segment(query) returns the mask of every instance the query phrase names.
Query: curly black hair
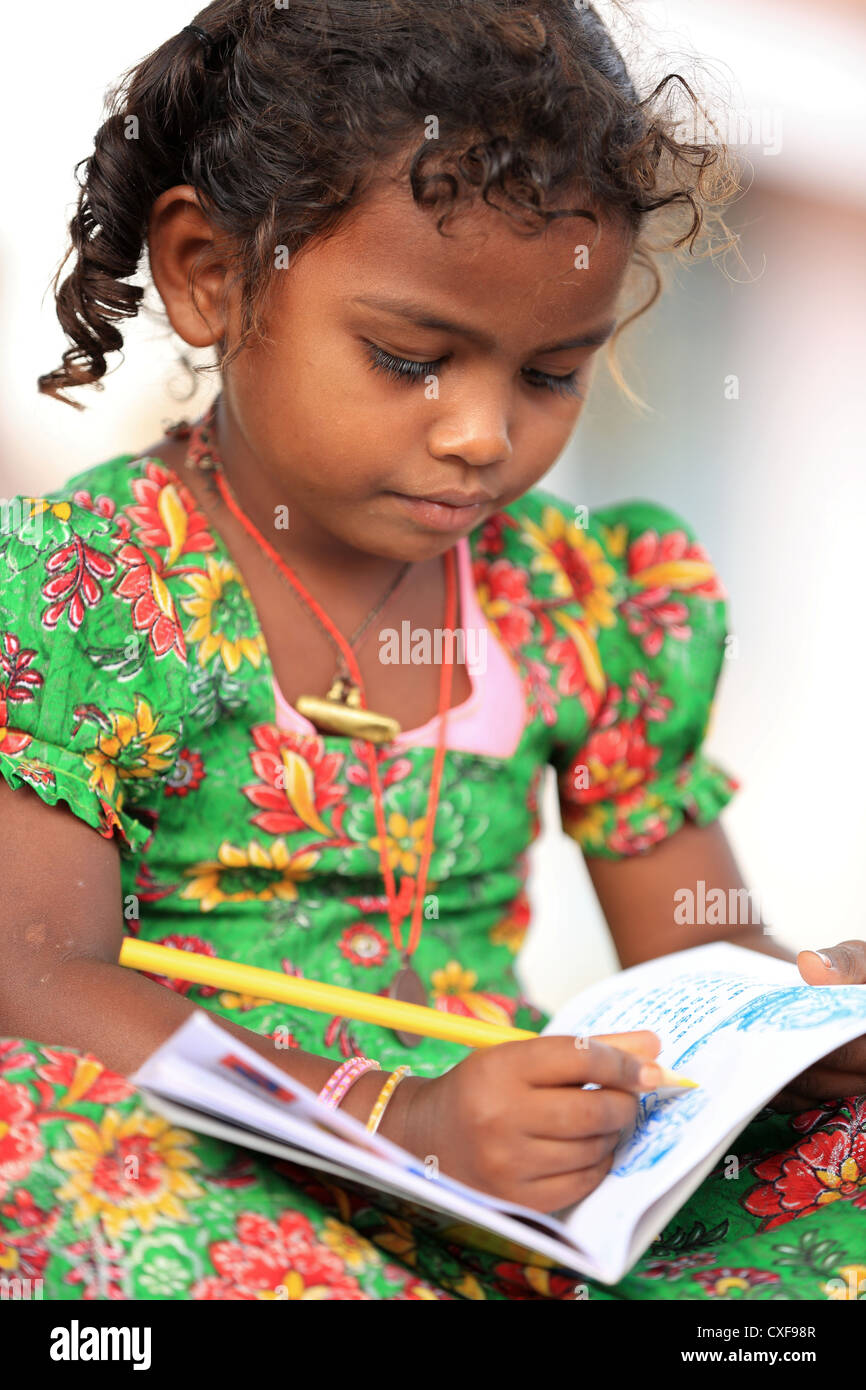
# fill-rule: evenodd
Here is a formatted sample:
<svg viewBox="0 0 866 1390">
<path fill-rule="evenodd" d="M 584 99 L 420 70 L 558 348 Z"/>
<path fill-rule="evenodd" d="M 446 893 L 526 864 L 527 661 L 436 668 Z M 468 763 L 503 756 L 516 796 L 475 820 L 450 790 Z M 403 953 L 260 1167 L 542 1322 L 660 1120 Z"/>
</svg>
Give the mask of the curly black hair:
<svg viewBox="0 0 866 1390">
<path fill-rule="evenodd" d="M 228 354 L 220 343 L 218 371 L 261 331 L 278 246 L 292 255 L 312 237 L 328 234 L 360 199 L 385 160 L 405 152 L 411 194 L 420 206 L 445 209 L 436 222 L 439 232 L 460 199 L 477 197 L 523 223 L 572 214 L 599 221 L 589 207 L 549 208 L 545 204 L 578 187 L 581 199 L 633 229 L 632 261 L 650 275 L 650 296 L 620 323 L 607 351 L 614 376 L 630 396 L 615 363 L 614 344 L 624 327 L 655 303 L 663 284 L 655 253 L 685 248 L 693 257 L 704 253 L 698 243 L 720 225 L 725 251 L 738 240 L 726 228 L 721 209 L 740 188 L 736 164 L 721 138 L 702 143 L 677 137 L 682 122 L 667 108 L 674 83 L 694 114 L 704 114 L 693 89 L 678 73 L 667 74 L 644 98 L 636 91 L 620 51 L 593 6 L 583 0 L 281 0 L 213 0 L 190 21 L 214 40 L 210 45 L 187 26 L 126 73 L 106 96 L 106 115 L 85 165 L 68 248 L 52 283 L 59 320 L 70 342 L 59 367 L 37 378 L 39 391 L 81 409 L 63 390 L 91 384 L 102 390 L 107 354 L 123 348 L 118 321 L 137 315 L 145 289 L 133 283 L 145 250 L 149 215 L 156 197 L 175 184 L 191 184 L 214 227 L 229 239 L 232 284 L 241 283 L 241 336 Z M 668 239 L 652 246 L 648 230 L 662 216 Z M 61 273 L 73 251 L 78 261 L 61 285 Z"/>
</svg>

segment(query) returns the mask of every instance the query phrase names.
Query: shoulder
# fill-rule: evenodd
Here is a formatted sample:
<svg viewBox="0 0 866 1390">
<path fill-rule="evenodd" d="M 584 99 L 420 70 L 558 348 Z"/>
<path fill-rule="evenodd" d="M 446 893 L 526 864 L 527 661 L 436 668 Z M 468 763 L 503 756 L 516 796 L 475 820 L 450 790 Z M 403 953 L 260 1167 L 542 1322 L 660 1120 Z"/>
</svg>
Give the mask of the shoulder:
<svg viewBox="0 0 866 1390">
<path fill-rule="evenodd" d="M 642 672 L 647 678 L 687 680 L 697 673 L 709 683 L 718 672 L 727 626 L 726 594 L 718 575 L 693 526 L 677 510 L 648 499 L 629 499 L 593 509 L 569 503 L 547 489 L 535 488 L 494 515 L 473 537 L 476 582 L 482 605 L 516 655 L 532 667 L 535 683 L 544 689 L 545 722 L 561 721 L 575 700 L 575 718 L 595 717 L 610 689 Z"/>
<path fill-rule="evenodd" d="M 115 671 L 118 679 L 132 678 L 146 663 L 146 658 L 171 658 L 181 666 L 187 661 L 183 634 L 169 589 L 162 580 L 160 556 L 148 546 L 142 528 L 135 523 L 136 486 L 144 478 L 147 462 L 125 454 L 80 473 L 44 497 L 17 496 L 4 504 L 0 524 L 0 628 L 27 631 L 33 644 L 56 663 L 74 648 L 86 652 L 93 664 Z"/>
<path fill-rule="evenodd" d="M 471 540 L 477 573 L 485 575 L 499 559 L 507 566 L 524 571 L 534 598 L 574 599 L 586 627 L 600 630 L 614 626 L 614 610 L 621 602 L 651 592 L 657 600 L 661 591 L 675 592 L 716 603 L 725 600 L 725 591 L 713 565 L 692 524 L 675 510 L 652 500 L 630 499 L 594 509 L 571 503 L 545 489 L 534 488 L 487 520 Z"/>
</svg>

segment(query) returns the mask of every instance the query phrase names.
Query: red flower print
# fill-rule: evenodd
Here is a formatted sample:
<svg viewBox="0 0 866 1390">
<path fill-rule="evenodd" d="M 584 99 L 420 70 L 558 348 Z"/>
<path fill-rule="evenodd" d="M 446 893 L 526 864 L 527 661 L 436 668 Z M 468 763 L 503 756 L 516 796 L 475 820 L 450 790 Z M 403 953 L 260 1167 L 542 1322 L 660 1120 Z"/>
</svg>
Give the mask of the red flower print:
<svg viewBox="0 0 866 1390">
<path fill-rule="evenodd" d="M 758 1285 L 765 1284 L 778 1283 L 780 1276 L 775 1272 L 748 1267 L 741 1268 L 723 1267 L 716 1267 L 693 1274 L 693 1279 L 713 1297 L 727 1298 L 732 1292 L 742 1293 Z"/>
<path fill-rule="evenodd" d="M 866 1102 L 856 1096 L 849 1101 L 853 1120 L 835 1124 L 831 1130 L 820 1130 L 790 1150 L 758 1163 L 752 1171 L 763 1182 L 746 1196 L 743 1205 L 747 1211 L 764 1218 L 759 1230 L 765 1231 L 815 1211 L 831 1202 L 846 1200 L 859 1209 L 866 1209 Z"/>
<path fill-rule="evenodd" d="M 134 1088 L 124 1077 L 106 1068 L 103 1063 L 89 1055 L 80 1055 L 70 1050 L 58 1050 L 42 1045 L 41 1052 L 49 1062 L 35 1067 L 36 1075 L 62 1090 L 56 1101 L 57 1108 L 65 1108 L 85 1099 L 88 1103 L 111 1104 L 124 1099 L 133 1094 Z"/>
<path fill-rule="evenodd" d="M 477 549 L 488 555 L 500 555 L 504 548 L 505 542 L 504 533 L 507 528 L 517 529 L 517 524 L 514 519 L 504 512 L 496 512 L 483 525 L 478 536 Z"/>
<path fill-rule="evenodd" d="M 25 1085 L 0 1079 L 0 1197 L 5 1196 L 12 1183 L 20 1181 L 26 1177 L 33 1163 L 43 1156 L 44 1148 L 40 1140 L 37 1125 L 34 1121 L 36 1110 Z"/>
<path fill-rule="evenodd" d="M 22 1051 L 23 1041 L 16 1038 L 5 1038 L 0 1040 L 0 1073 L 33 1066 L 37 1059 L 34 1052 Z"/>
<path fill-rule="evenodd" d="M 361 740 L 352 740 L 350 746 L 352 754 L 356 761 L 348 763 L 345 772 L 346 780 L 355 786 L 370 786 L 371 782 L 366 749 L 373 748 L 379 779 L 383 790 L 409 776 L 412 770 L 411 761 L 404 757 L 389 758 L 382 750 Z"/>
<path fill-rule="evenodd" d="M 578 696 L 583 706 L 592 718 L 598 708 L 598 698 L 588 681 L 586 669 L 574 639 L 562 638 L 551 642 L 545 650 L 545 658 L 554 666 L 560 667 L 556 682 L 557 689 L 561 694 Z"/>
<path fill-rule="evenodd" d="M 541 1299 L 573 1299 L 575 1286 L 579 1281 L 577 1277 L 561 1274 L 545 1268 L 504 1261 L 494 1267 L 494 1285 L 501 1292 L 519 1298 L 523 1297 L 528 1300 Z M 454 1250 L 458 1257 L 463 1253 L 458 1245 Z"/>
<path fill-rule="evenodd" d="M 343 931 L 338 943 L 339 949 L 346 958 L 354 964 L 368 967 L 381 965 L 387 957 L 390 948 L 387 939 L 374 927 L 368 923 L 359 923 Z"/>
<path fill-rule="evenodd" d="M 0 635 L 0 751 L 10 754 L 18 754 L 33 741 L 30 735 L 9 725 L 8 705 L 15 703 L 22 704 L 34 701 L 36 688 L 43 685 L 43 676 L 30 666 L 36 654 L 33 649 L 22 649 L 17 635 L 5 630 Z"/>
<path fill-rule="evenodd" d="M 502 557 L 491 563 L 481 558 L 473 562 L 473 575 L 481 608 L 509 646 L 519 647 L 528 641 L 531 634 L 533 617 L 531 609 L 532 600 L 527 573 Z"/>
<path fill-rule="evenodd" d="M 203 514 L 198 510 L 192 493 L 158 462 L 147 461 L 144 474 L 131 484 L 137 504 L 126 508 L 126 514 L 135 524 L 141 545 L 165 552 L 162 562 L 167 569 L 184 553 L 213 551 L 215 543 Z"/>
<path fill-rule="evenodd" d="M 260 782 L 243 788 L 244 793 L 261 811 L 250 819 L 269 834 L 279 835 L 311 829 L 328 838 L 339 831 L 344 807 L 337 805 L 345 795 L 345 788 L 337 781 L 344 758 L 343 754 L 326 752 L 323 738 L 316 736 L 297 736 L 280 731 L 275 725 L 257 725 L 251 731 L 255 749 L 249 756 Z M 329 829 L 322 816 L 336 805 Z"/>
<path fill-rule="evenodd" d="M 144 553 L 134 544 L 126 543 L 118 550 L 118 559 L 126 572 L 115 589 L 115 593 L 132 604 L 133 625 L 136 632 L 146 633 L 152 650 L 160 658 L 173 651 L 183 661 L 186 656 L 185 638 L 172 599 L 164 580 Z"/>
<path fill-rule="evenodd" d="M 636 591 L 618 606 L 631 634 L 641 638 L 642 649 L 650 656 L 658 655 L 666 636 L 683 641 L 690 639 L 691 630 L 687 622 L 689 611 L 686 604 L 671 597 L 673 591 L 687 592 L 711 599 L 725 598 L 726 593 L 703 547 L 696 542 L 690 542 L 682 529 L 659 535 L 655 530 L 646 530 L 628 549 L 628 574 Z"/>
<path fill-rule="evenodd" d="M 77 630 L 83 621 L 85 609 L 95 607 L 103 597 L 102 582 L 112 578 L 116 571 L 115 561 L 89 546 L 78 536 L 73 536 L 49 556 L 45 565 L 46 572 L 51 576 L 42 588 L 42 595 L 51 602 L 42 617 L 43 626 L 54 629 L 65 611 L 70 629 Z"/>
<path fill-rule="evenodd" d="M 365 1299 L 366 1295 L 337 1252 L 318 1239 L 311 1222 L 302 1212 L 286 1211 L 274 1222 L 254 1213 L 245 1213 L 237 1219 L 237 1239 L 213 1243 L 208 1251 L 218 1274 L 198 1281 L 189 1293 L 192 1300 L 251 1301 L 261 1299 L 356 1301 Z"/>
<path fill-rule="evenodd" d="M 527 707 L 527 718 L 532 719 L 538 711 L 546 725 L 555 723 L 557 698 L 550 683 L 550 670 L 543 662 L 527 657 L 524 661 L 525 673 L 524 689 Z"/>
<path fill-rule="evenodd" d="M 22 1190 L 16 1190 L 12 1201 L 0 1207 L 0 1231 L 0 1271 L 5 1278 L 34 1279 L 43 1277 L 51 1252 L 49 1241 L 59 1221 L 59 1210 L 49 1212 L 37 1206 L 31 1194 Z M 14 1226 L 20 1228 L 13 1234 Z"/>
<path fill-rule="evenodd" d="M 82 1301 L 103 1300 L 124 1300 L 125 1296 L 122 1289 L 123 1273 L 121 1262 L 124 1256 L 123 1248 L 106 1243 L 99 1237 L 77 1241 L 64 1248 L 63 1255 L 74 1266 L 64 1275 L 64 1283 L 83 1286 Z"/>
<path fill-rule="evenodd" d="M 197 752 L 184 748 L 180 753 L 164 784 L 165 795 L 185 796 L 194 791 L 200 786 L 205 776 L 204 762 L 202 756 Z"/>
<path fill-rule="evenodd" d="M 587 767 L 589 784 L 586 788 L 568 791 L 567 800 L 581 804 L 593 803 L 629 790 L 636 784 L 644 781 L 647 773 L 661 757 L 661 750 L 648 744 L 644 736 L 644 726 L 640 719 L 626 720 L 607 728 L 601 728 L 594 732 L 575 760 L 575 764 Z"/>
<path fill-rule="evenodd" d="M 325 1028 L 323 1035 L 323 1044 L 327 1049 L 338 1045 L 341 1055 L 346 1058 L 356 1054 L 362 1055 L 362 1051 L 346 1019 L 340 1016 L 332 1016 Z"/>
<path fill-rule="evenodd" d="M 88 490 L 78 490 L 73 495 L 73 502 L 82 508 L 106 519 L 114 519 L 116 532 L 119 539 L 126 542 L 130 536 L 130 524 L 127 518 L 122 515 L 115 517 L 116 509 L 116 500 L 101 494 L 94 500 Z"/>
<path fill-rule="evenodd" d="M 660 1259 L 651 1262 L 643 1269 L 636 1271 L 641 1278 L 668 1280 L 674 1280 L 687 1270 L 706 1265 L 713 1262 L 717 1257 L 714 1251 L 706 1251 L 702 1253 L 692 1253 L 683 1255 L 670 1260 Z"/>
</svg>

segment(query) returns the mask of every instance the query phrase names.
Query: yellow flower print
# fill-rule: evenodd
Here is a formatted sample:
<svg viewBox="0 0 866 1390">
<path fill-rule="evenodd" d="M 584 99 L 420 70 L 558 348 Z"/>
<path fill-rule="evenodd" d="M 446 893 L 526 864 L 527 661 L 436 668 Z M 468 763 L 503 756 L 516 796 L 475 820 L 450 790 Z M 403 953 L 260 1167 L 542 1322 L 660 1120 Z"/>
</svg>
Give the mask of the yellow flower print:
<svg viewBox="0 0 866 1390">
<path fill-rule="evenodd" d="M 195 597 L 181 600 L 182 609 L 195 619 L 185 634 L 188 643 L 197 645 L 198 665 L 205 666 L 217 653 L 229 674 L 236 673 L 245 657 L 257 669 L 260 665 L 265 649 L 263 633 L 249 636 L 250 614 L 250 595 L 238 571 L 231 563 L 208 556 L 206 560 L 206 572 L 188 575 L 186 581 L 195 591 Z"/>
<path fill-rule="evenodd" d="M 569 831 L 577 840 L 581 846 L 591 846 L 602 844 L 605 838 L 606 816 L 605 812 L 601 806 L 597 805 L 581 811 L 579 818 L 574 820 L 569 816 Z"/>
<path fill-rule="evenodd" d="M 415 1266 L 417 1259 L 417 1249 L 412 1226 L 407 1222 L 386 1214 L 385 1219 L 389 1229 L 376 1234 L 375 1239 L 376 1245 L 397 1256 L 408 1265 Z"/>
<path fill-rule="evenodd" d="M 835 1301 L 859 1301 L 866 1290 L 866 1265 L 846 1265 L 838 1268 L 838 1277 L 828 1284 L 821 1286 L 821 1292 L 829 1299 Z"/>
<path fill-rule="evenodd" d="M 332 1217 L 327 1217 L 319 1238 L 352 1270 L 359 1271 L 372 1264 L 381 1263 L 380 1257 L 371 1243 L 353 1229 Z"/>
<path fill-rule="evenodd" d="M 171 765 L 172 759 L 164 756 L 177 742 L 174 734 L 162 734 L 157 731 L 161 716 L 155 716 L 148 702 L 140 697 L 136 697 L 133 715 L 118 711 L 108 712 L 109 729 L 101 729 L 94 748 L 85 753 L 85 762 L 91 769 L 89 788 L 105 793 L 109 800 L 113 797 L 118 779 L 148 778 Z"/>
<path fill-rule="evenodd" d="M 552 595 L 559 597 L 574 597 L 581 606 L 590 631 L 614 626 L 616 620 L 614 612 L 615 600 L 610 588 L 616 578 L 616 572 L 607 559 L 600 543 L 555 508 L 547 507 L 543 510 L 541 526 L 527 519 L 522 524 L 523 533 L 536 553 L 529 566 L 533 571 L 548 573 L 552 576 Z"/>
<path fill-rule="evenodd" d="M 69 502 L 50 503 L 45 499 L 26 498 L 31 504 L 27 521 L 44 514 L 47 510 L 58 519 L 62 521 L 68 521 L 71 514 L 71 506 Z"/>
<path fill-rule="evenodd" d="M 626 552 L 628 536 L 628 525 L 624 522 L 619 522 L 612 526 L 600 525 L 599 529 L 609 553 L 616 558 L 622 558 Z"/>
<path fill-rule="evenodd" d="M 389 833 L 386 837 L 384 846 L 391 869 L 400 868 L 404 873 L 414 874 L 419 866 L 426 824 L 426 816 L 410 822 L 402 813 L 390 813 L 387 822 L 387 829 Z M 378 853 L 381 845 L 381 837 L 375 836 L 368 840 L 368 845 Z"/>
<path fill-rule="evenodd" d="M 494 996 L 477 993 L 474 988 L 477 983 L 477 972 L 464 969 L 457 961 L 451 960 L 444 969 L 433 971 L 431 978 L 435 999 L 443 1001 L 442 1007 L 454 1012 L 464 1012 L 473 1017 L 507 1026 L 511 1021 L 509 1014 Z"/>
<path fill-rule="evenodd" d="M 229 992 L 222 992 L 218 997 L 219 1004 L 228 1009 L 237 1009 L 244 1011 L 272 1003 L 272 1001 L 247 994 L 240 994 Z"/>
<path fill-rule="evenodd" d="M 302 849 L 291 855 L 283 840 L 276 840 L 268 850 L 253 840 L 244 850 L 224 841 L 220 846 L 217 860 L 201 863 L 186 871 L 192 880 L 181 892 L 180 897 L 199 901 L 201 910 L 207 912 L 223 902 L 269 901 L 273 899 L 292 900 L 297 897 L 297 882 L 307 879 L 319 857 L 318 851 Z"/>
<path fill-rule="evenodd" d="M 293 1301 L 325 1301 L 330 1299 L 331 1292 L 328 1286 L 323 1284 L 307 1285 L 302 1275 L 297 1270 L 288 1270 L 274 1289 L 262 1290 L 257 1293 L 258 1300 Z"/>
<path fill-rule="evenodd" d="M 167 1119 L 138 1110 L 127 1116 L 114 1109 L 107 1109 L 98 1128 L 79 1121 L 66 1126 L 75 1147 L 51 1152 L 56 1165 L 73 1176 L 54 1194 L 60 1200 L 74 1200 L 73 1221 L 79 1226 L 98 1216 L 109 1239 L 120 1237 L 129 1225 L 150 1232 L 159 1216 L 173 1222 L 190 1220 L 183 1200 L 204 1195 L 204 1191 L 185 1170 L 201 1162 L 188 1146 L 195 1142 L 195 1135 L 173 1127 Z"/>
</svg>

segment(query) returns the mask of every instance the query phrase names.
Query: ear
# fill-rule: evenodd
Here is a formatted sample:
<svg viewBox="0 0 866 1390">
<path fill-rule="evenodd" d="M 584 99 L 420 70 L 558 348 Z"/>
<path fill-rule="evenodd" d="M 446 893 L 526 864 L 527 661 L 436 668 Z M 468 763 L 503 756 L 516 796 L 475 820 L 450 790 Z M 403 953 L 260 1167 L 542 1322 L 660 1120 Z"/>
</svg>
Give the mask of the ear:
<svg viewBox="0 0 866 1390">
<path fill-rule="evenodd" d="M 149 218 L 147 242 L 152 277 L 174 331 L 191 347 L 208 347 L 226 338 L 229 326 L 222 300 L 228 269 L 227 259 L 220 256 L 220 247 L 225 244 L 221 234 L 214 228 L 202 209 L 196 190 L 191 185 L 176 185 L 162 193 L 153 204 Z"/>
</svg>

